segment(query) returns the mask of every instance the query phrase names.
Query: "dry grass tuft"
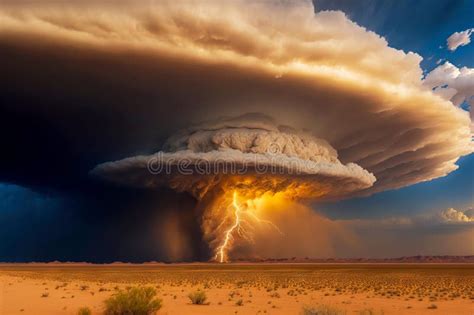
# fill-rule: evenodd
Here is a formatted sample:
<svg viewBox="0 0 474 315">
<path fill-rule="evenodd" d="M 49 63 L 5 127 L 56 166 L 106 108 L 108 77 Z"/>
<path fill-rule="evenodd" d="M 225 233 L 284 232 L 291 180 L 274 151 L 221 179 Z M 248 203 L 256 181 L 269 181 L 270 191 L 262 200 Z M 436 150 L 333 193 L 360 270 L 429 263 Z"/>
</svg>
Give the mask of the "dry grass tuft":
<svg viewBox="0 0 474 315">
<path fill-rule="evenodd" d="M 437 309 L 438 308 L 437 305 L 433 304 L 432 303 L 429 307 L 428 305 L 428 309 Z"/>
<path fill-rule="evenodd" d="M 148 315 L 155 314 L 162 306 L 162 300 L 154 297 L 156 296 L 156 290 L 151 287 L 133 287 L 135 288 L 130 288 L 125 291 L 119 291 L 105 301 L 105 315 L 122 315 L 126 314 L 141 315 Z"/>
<path fill-rule="evenodd" d="M 382 315 L 385 313 L 382 311 L 376 311 L 372 309 L 364 309 L 360 311 L 359 310 L 358 315 Z"/>
<path fill-rule="evenodd" d="M 90 308 L 88 307 L 82 307 L 78 310 L 77 315 L 91 315 L 92 313 Z"/>
<path fill-rule="evenodd" d="M 191 300 L 192 304 L 197 305 L 205 305 L 207 298 L 205 291 L 201 290 L 197 290 L 188 294 L 188 298 Z"/>
<path fill-rule="evenodd" d="M 345 315 L 346 313 L 345 311 L 326 305 L 321 305 L 317 306 L 304 306 L 301 312 L 301 315 Z"/>
</svg>

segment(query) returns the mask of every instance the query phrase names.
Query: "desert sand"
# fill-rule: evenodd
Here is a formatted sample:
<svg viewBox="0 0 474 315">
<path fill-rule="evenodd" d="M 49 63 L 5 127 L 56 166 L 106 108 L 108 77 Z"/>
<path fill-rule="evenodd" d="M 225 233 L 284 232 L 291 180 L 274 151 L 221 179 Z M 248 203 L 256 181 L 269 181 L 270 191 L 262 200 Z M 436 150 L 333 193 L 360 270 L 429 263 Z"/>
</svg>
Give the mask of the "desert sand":
<svg viewBox="0 0 474 315">
<path fill-rule="evenodd" d="M 474 314 L 474 265 L 470 264 L 222 264 L 147 264 L 139 265 L 123 264 L 101 265 L 77 264 L 2 264 L 0 268 L 0 315 L 19 314 L 46 315 L 59 314 L 77 314 L 79 307 L 88 306 L 94 314 L 101 314 L 104 308 L 104 300 L 118 290 L 133 286 L 151 286 L 157 289 L 157 296 L 163 300 L 163 306 L 157 314 L 181 315 L 192 314 L 270 314 L 281 315 L 300 314 L 304 305 L 330 305 L 353 315 L 365 310 L 386 314 Z M 197 289 L 205 290 L 209 305 L 191 305 L 188 294 Z"/>
</svg>

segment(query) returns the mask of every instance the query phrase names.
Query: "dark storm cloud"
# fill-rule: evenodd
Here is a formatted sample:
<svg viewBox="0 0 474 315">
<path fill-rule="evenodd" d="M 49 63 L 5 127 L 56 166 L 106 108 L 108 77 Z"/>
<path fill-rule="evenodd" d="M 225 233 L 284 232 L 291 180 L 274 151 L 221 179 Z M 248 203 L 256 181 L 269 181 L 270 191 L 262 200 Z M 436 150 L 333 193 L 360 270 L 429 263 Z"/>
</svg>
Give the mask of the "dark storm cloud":
<svg viewBox="0 0 474 315">
<path fill-rule="evenodd" d="M 105 187 L 65 193 L 38 193 L 19 186 L 0 184 L 0 237 L 5 241 L 0 244 L 0 261 L 4 262 L 17 261 L 82 261 L 97 262 L 130 261 L 139 262 L 157 260 L 163 261 L 204 260 L 208 258 L 207 247 L 201 239 L 201 233 L 195 222 L 198 214 L 194 214 L 194 202 L 191 197 L 177 194 L 164 190 L 152 193 L 147 191 Z M 176 251 L 177 247 L 187 251 Z"/>
</svg>

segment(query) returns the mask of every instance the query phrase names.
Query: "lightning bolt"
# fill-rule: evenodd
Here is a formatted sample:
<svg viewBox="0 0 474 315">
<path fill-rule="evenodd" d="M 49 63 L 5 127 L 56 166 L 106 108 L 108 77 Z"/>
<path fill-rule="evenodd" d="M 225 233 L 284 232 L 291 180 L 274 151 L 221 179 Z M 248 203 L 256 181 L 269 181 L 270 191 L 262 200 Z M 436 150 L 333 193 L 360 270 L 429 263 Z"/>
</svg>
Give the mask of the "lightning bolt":
<svg viewBox="0 0 474 315">
<path fill-rule="evenodd" d="M 229 245 L 231 238 L 233 238 L 232 234 L 234 230 L 238 228 L 241 222 L 241 209 L 237 201 L 237 193 L 238 192 L 234 191 L 233 196 L 233 200 L 232 205 L 234 208 L 234 212 L 235 220 L 233 225 L 226 231 L 224 241 L 217 249 L 216 259 L 216 261 L 219 256 L 219 260 L 222 264 L 225 260 L 225 254 Z"/>
<path fill-rule="evenodd" d="M 231 227 L 228 228 L 225 232 L 225 236 L 221 245 L 217 247 L 215 258 L 215 260 L 222 263 L 227 261 L 227 253 L 231 245 L 231 242 L 234 238 L 234 232 L 237 232 L 237 234 L 246 240 L 253 243 L 253 239 L 251 233 L 246 230 L 243 225 L 245 223 L 253 230 L 254 228 L 248 220 L 243 219 L 244 216 L 247 216 L 247 218 L 256 222 L 260 224 L 264 223 L 269 225 L 275 229 L 281 234 L 283 234 L 277 226 L 270 221 L 259 218 L 251 209 L 242 210 L 242 208 L 239 204 L 238 199 L 238 195 L 237 191 L 233 191 L 233 197 L 232 204 L 234 221 Z"/>
</svg>

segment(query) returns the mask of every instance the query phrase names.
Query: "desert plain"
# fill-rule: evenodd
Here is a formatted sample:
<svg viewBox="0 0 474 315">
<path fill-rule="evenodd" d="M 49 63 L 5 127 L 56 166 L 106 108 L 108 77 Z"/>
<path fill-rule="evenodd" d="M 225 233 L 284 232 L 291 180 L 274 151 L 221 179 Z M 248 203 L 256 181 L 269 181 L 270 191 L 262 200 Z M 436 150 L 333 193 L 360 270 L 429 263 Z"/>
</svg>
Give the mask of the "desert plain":
<svg viewBox="0 0 474 315">
<path fill-rule="evenodd" d="M 65 314 L 77 314 L 80 307 L 87 307 L 95 314 L 103 314 L 105 300 L 120 291 L 132 287 L 153 287 L 163 304 L 157 314 L 179 315 L 222 314 L 269 314 L 280 315 L 303 314 L 304 308 L 326 306 L 337 309 L 343 314 L 474 314 L 474 266 L 470 264 L 292 264 L 247 264 L 119 264 L 99 265 L 84 264 L 4 264 L 0 265 L 0 315 L 21 314 L 42 315 Z M 197 290 L 204 291 L 207 298 L 204 305 L 193 305 L 187 295 Z"/>
</svg>

